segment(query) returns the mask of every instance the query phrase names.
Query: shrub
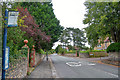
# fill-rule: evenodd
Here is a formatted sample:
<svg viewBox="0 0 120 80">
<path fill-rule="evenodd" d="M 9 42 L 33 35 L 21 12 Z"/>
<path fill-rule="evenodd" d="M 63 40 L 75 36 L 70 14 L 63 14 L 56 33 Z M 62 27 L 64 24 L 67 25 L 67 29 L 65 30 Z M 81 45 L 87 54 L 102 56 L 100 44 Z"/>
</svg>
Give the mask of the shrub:
<svg viewBox="0 0 120 80">
<path fill-rule="evenodd" d="M 93 50 L 90 52 L 105 52 L 107 50 Z"/>
<path fill-rule="evenodd" d="M 71 50 L 67 52 L 65 53 L 76 53 L 76 50 Z"/>
<path fill-rule="evenodd" d="M 120 50 L 120 43 L 113 43 L 109 45 L 107 49 L 107 53 L 112 52 L 119 52 Z"/>
<path fill-rule="evenodd" d="M 41 49 L 40 48 L 40 53 L 43 54 L 45 54 L 45 52 Z"/>
</svg>

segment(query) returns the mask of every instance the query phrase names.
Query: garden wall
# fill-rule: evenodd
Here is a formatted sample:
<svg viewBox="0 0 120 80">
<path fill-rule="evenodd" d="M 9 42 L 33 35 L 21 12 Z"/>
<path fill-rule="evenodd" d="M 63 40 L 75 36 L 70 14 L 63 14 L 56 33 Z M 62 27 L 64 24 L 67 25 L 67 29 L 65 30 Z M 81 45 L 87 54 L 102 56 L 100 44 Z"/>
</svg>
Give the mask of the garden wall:
<svg viewBox="0 0 120 80">
<path fill-rule="evenodd" d="M 87 53 L 80 53 L 79 57 L 82 58 L 89 58 L 89 54 Z"/>
<path fill-rule="evenodd" d="M 27 74 L 27 58 L 20 58 L 22 59 L 17 59 L 11 60 L 13 61 L 9 63 L 9 68 L 10 69 L 6 70 L 6 78 L 24 78 Z"/>
<path fill-rule="evenodd" d="M 107 57 L 108 55 L 108 53 L 106 52 L 89 52 L 89 56 L 92 57 Z"/>
<path fill-rule="evenodd" d="M 41 54 L 39 54 L 37 53 L 35 57 L 35 65 L 37 65 L 42 58 L 43 57 L 45 56 Z"/>
<path fill-rule="evenodd" d="M 2 58 L 0 56 L 0 78 L 1 80 L 2 68 Z"/>
<path fill-rule="evenodd" d="M 64 54 L 64 56 L 72 57 L 76 57 L 76 54 L 74 52 L 73 54 L 71 53 L 67 54 Z"/>
<path fill-rule="evenodd" d="M 120 61 L 120 52 L 109 52 L 108 54 L 109 56 L 109 60 L 116 61 Z"/>
</svg>

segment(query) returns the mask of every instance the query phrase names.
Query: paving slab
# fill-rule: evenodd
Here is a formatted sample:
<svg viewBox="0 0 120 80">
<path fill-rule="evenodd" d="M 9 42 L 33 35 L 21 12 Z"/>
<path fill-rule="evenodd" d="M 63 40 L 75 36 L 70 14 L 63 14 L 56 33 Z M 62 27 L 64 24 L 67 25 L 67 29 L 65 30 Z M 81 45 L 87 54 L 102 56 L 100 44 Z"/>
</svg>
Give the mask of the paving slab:
<svg viewBox="0 0 120 80">
<path fill-rule="evenodd" d="M 35 69 L 27 78 L 52 78 L 52 72 L 50 64 L 50 60 L 47 61 L 46 58 L 46 56 L 43 60 Z"/>
</svg>

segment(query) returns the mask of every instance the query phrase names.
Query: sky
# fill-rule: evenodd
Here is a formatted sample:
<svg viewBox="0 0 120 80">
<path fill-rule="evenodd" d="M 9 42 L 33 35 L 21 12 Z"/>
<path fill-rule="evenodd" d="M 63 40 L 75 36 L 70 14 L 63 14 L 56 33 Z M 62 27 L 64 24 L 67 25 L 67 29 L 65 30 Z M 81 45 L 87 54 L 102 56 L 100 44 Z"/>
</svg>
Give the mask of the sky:
<svg viewBox="0 0 120 80">
<path fill-rule="evenodd" d="M 85 19 L 84 15 L 86 12 L 86 8 L 84 4 L 85 0 L 52 0 L 53 7 L 54 11 L 54 13 L 56 17 L 60 22 L 60 25 L 66 28 L 67 27 L 77 28 L 81 29 L 86 27 L 88 26 L 83 24 L 84 17 Z M 60 45 L 60 42 L 56 42 L 53 47 L 54 50 L 56 48 L 59 43 Z M 86 46 L 88 46 L 89 48 L 89 46 L 86 42 Z"/>
</svg>

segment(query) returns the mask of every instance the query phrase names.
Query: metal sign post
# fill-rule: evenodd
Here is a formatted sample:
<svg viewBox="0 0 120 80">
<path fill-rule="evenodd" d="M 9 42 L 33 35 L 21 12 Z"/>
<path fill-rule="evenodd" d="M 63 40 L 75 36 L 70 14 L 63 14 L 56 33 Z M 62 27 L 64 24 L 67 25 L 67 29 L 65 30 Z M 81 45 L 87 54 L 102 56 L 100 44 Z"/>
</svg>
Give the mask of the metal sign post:
<svg viewBox="0 0 120 80">
<path fill-rule="evenodd" d="M 5 13 L 5 21 L 6 21 L 4 25 L 5 25 L 4 30 L 3 45 L 3 49 L 2 60 L 2 80 L 5 80 L 5 55 L 6 49 L 7 37 L 7 29 L 8 17 L 7 19 L 8 15 L 8 10 L 6 8 Z"/>
<path fill-rule="evenodd" d="M 13 12 L 7 10 L 6 8 L 5 13 L 5 22 L 4 26 L 5 24 L 4 31 L 3 44 L 3 48 L 2 61 L 2 80 L 5 80 L 5 70 L 9 68 L 9 47 L 6 47 L 7 41 L 7 27 L 16 27 L 17 25 L 17 19 L 19 12 L 15 11 L 11 11 Z"/>
</svg>

